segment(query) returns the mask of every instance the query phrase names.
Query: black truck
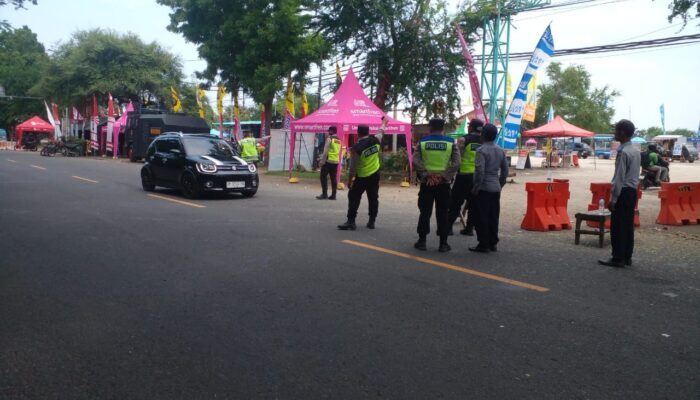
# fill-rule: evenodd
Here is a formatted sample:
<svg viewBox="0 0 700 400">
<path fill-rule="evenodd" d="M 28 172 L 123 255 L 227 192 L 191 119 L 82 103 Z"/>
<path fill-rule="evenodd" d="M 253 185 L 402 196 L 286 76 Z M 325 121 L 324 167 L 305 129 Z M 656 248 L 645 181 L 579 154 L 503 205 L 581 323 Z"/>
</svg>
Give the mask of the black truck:
<svg viewBox="0 0 700 400">
<path fill-rule="evenodd" d="M 133 162 L 143 159 L 148 149 L 151 142 L 162 133 L 169 132 L 175 132 L 209 134 L 210 128 L 206 121 L 202 118 L 189 116 L 178 113 L 172 113 L 156 110 L 142 109 L 138 111 L 132 111 L 128 113 L 125 135 L 125 146 L 129 159 Z"/>
</svg>

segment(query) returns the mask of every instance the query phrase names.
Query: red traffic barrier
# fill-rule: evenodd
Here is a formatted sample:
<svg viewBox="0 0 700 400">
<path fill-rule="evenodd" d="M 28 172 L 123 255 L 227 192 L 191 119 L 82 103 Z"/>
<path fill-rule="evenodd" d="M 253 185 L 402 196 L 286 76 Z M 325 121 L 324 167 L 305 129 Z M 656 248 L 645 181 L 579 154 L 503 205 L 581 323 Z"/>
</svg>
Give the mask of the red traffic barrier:
<svg viewBox="0 0 700 400">
<path fill-rule="evenodd" d="M 600 199 L 604 200 L 606 210 L 611 198 L 612 184 L 610 183 L 590 183 L 590 189 L 592 193 L 592 198 L 591 202 L 588 206 L 588 211 L 599 210 L 599 203 Z M 638 207 L 639 201 L 642 196 L 642 191 L 638 186 L 637 195 L 637 199 L 635 205 L 634 227 L 640 227 L 640 219 Z M 597 228 L 599 224 L 596 222 L 587 221 L 586 224 L 591 227 Z M 610 229 L 610 220 L 608 219 L 605 224 L 606 229 Z"/>
<path fill-rule="evenodd" d="M 658 193 L 661 203 L 660 209 L 656 221 L 657 224 L 670 225 L 694 225 L 700 223 L 700 182 L 683 182 L 679 183 L 662 183 L 661 189 Z"/>
<path fill-rule="evenodd" d="M 572 228 L 567 209 L 568 201 L 570 197 L 569 186 L 568 182 L 557 181 L 550 183 L 544 183 L 534 182 L 526 183 L 527 199 L 527 210 L 524 218 L 521 224 L 521 229 L 536 231 L 547 231 L 567 229 Z"/>
</svg>

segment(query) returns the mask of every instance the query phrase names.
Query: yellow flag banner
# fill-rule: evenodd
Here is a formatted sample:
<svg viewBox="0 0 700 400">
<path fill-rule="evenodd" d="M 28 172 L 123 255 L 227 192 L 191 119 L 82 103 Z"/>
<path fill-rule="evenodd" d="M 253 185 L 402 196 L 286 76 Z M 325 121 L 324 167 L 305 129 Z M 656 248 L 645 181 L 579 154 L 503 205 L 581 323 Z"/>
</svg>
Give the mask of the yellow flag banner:
<svg viewBox="0 0 700 400">
<path fill-rule="evenodd" d="M 337 61 L 336 63 L 336 82 L 339 87 L 342 82 L 342 79 L 340 67 Z"/>
<path fill-rule="evenodd" d="M 195 95 L 199 113 L 200 118 L 205 118 L 205 112 L 202 99 L 204 98 L 205 94 L 204 90 L 199 86 L 197 86 Z"/>
<path fill-rule="evenodd" d="M 305 91 L 305 89 L 302 85 L 301 96 L 301 117 L 304 118 L 308 113 L 309 108 L 307 99 Z"/>
<path fill-rule="evenodd" d="M 171 86 L 171 95 L 173 102 L 173 112 L 182 112 L 182 104 L 180 99 L 175 88 Z"/>
<path fill-rule="evenodd" d="M 217 98 L 217 111 L 220 116 L 223 116 L 223 100 L 226 94 L 225 88 L 221 85 L 218 87 Z"/>
<path fill-rule="evenodd" d="M 288 77 L 287 85 L 286 100 L 286 109 L 292 117 L 295 117 L 294 93 L 293 83 L 292 81 L 291 74 Z"/>
<path fill-rule="evenodd" d="M 535 122 L 535 116 L 537 104 L 537 95 L 536 90 L 537 86 L 536 79 L 538 75 L 534 74 L 528 85 L 528 95 L 527 102 L 525 106 L 525 110 L 523 116 L 523 120 L 531 122 Z"/>
</svg>

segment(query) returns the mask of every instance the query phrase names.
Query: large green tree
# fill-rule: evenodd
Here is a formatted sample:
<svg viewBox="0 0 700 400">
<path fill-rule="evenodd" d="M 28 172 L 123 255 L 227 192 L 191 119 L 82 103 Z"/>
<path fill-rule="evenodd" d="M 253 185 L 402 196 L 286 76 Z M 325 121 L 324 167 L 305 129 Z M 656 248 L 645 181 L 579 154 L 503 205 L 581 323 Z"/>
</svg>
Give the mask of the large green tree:
<svg viewBox="0 0 700 400">
<path fill-rule="evenodd" d="M 103 94 L 110 92 L 122 102 L 140 99 L 141 92 L 146 91 L 156 96 L 159 100 L 169 104 L 171 86 L 179 87 L 182 81 L 182 67 L 179 59 L 155 42 L 145 43 L 137 36 L 130 33 L 122 35 L 114 32 L 97 29 L 76 32 L 68 42 L 59 46 L 53 54 L 47 72 L 31 92 L 38 96 L 47 97 L 61 104 L 83 106 L 88 102 L 88 96 L 94 93 Z"/>
<path fill-rule="evenodd" d="M 42 44 L 38 41 L 35 33 L 25 26 L 19 29 L 0 32 L 0 84 L 3 88 L 7 97 L 0 98 L 0 127 L 13 127 L 18 123 L 36 114 L 45 114 L 45 108 L 40 99 L 28 99 L 29 90 L 41 77 L 48 63 L 49 59 Z"/>
<path fill-rule="evenodd" d="M 433 115 L 448 116 L 459 108 L 458 94 L 465 68 L 455 29 L 455 22 L 459 21 L 467 36 L 475 32 L 488 8 L 472 6 L 453 14 L 448 13 L 445 0 L 383 0 L 367 1 L 317 0 L 315 24 L 341 57 L 359 59 L 364 66 L 359 75 L 366 85 L 371 88 L 375 104 L 386 110 L 395 104 L 412 104 L 412 112 L 429 117 Z M 437 99 L 444 101 L 444 109 L 434 106 Z"/>
<path fill-rule="evenodd" d="M 573 65 L 563 68 L 561 63 L 553 62 L 547 68 L 546 72 L 550 83 L 540 85 L 538 104 L 536 111 L 535 125 L 539 126 L 547 122 L 547 116 L 550 105 L 554 108 L 555 113 L 576 126 L 595 132 L 610 132 L 613 115 L 615 111 L 611 104 L 613 99 L 620 94 L 607 86 L 600 88 L 593 88 L 591 84 L 591 76 L 582 65 Z"/>
<path fill-rule="evenodd" d="M 275 94 L 282 89 L 283 80 L 295 70 L 299 76 L 305 76 L 313 62 L 318 64 L 328 50 L 323 38 L 309 29 L 310 15 L 306 2 L 301 0 L 274 0 L 270 1 L 248 0 L 156 0 L 161 4 L 172 8 L 170 30 L 181 34 L 188 40 L 197 45 L 200 56 L 208 62 L 208 68 L 200 76 L 214 82 L 217 76 L 225 83 L 229 92 L 242 88 L 247 93 L 258 103 L 265 105 L 266 109 L 271 109 Z M 268 130 L 271 114 L 266 113 L 265 125 Z"/>
</svg>

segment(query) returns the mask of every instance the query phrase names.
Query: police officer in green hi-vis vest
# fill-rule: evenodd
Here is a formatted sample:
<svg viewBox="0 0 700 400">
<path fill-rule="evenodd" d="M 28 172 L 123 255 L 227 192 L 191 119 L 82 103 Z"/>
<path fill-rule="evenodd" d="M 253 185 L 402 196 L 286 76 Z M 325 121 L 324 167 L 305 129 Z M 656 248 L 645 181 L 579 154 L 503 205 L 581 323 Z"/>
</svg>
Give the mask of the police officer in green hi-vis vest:
<svg viewBox="0 0 700 400">
<path fill-rule="evenodd" d="M 414 150 L 413 159 L 413 166 L 421 181 L 420 190 L 418 196 L 418 205 L 420 213 L 417 231 L 419 238 L 414 247 L 419 250 L 427 250 L 426 238 L 430 230 L 430 221 L 434 203 L 437 222 L 437 232 L 440 239 L 439 252 L 447 252 L 451 250 L 447 242 L 449 230 L 448 217 L 450 202 L 450 184 L 457 172 L 460 164 L 460 153 L 453 139 L 444 135 L 444 129 L 445 121 L 441 119 L 431 119 L 429 123 L 430 135 L 422 138 Z"/>
<path fill-rule="evenodd" d="M 374 229 L 376 219 L 378 212 L 378 195 L 380 175 L 379 171 L 380 167 L 381 147 L 379 140 L 374 136 L 369 136 L 369 127 L 365 125 L 358 125 L 358 134 L 359 140 L 350 150 L 350 161 L 348 175 L 348 188 L 349 186 L 347 220 L 343 225 L 338 225 L 338 229 L 343 230 L 355 230 L 356 226 L 355 222 L 362 195 L 366 191 L 369 205 L 369 220 L 366 226 L 370 229 Z"/>
<path fill-rule="evenodd" d="M 258 159 L 258 152 L 257 143 L 256 139 L 252 137 L 252 133 L 249 131 L 244 131 L 244 138 L 240 140 L 241 154 L 242 157 L 245 161 L 253 163 L 257 163 Z"/>
<path fill-rule="evenodd" d="M 475 221 L 472 193 L 476 156 L 476 152 L 481 145 L 481 132 L 484 122 L 475 118 L 470 121 L 467 128 L 468 134 L 458 139 L 457 146 L 461 153 L 461 160 L 459 170 L 452 188 L 451 195 L 451 202 L 448 216 L 449 234 L 452 235 L 452 228 L 461 211 L 462 205 L 466 200 L 468 209 L 465 227 L 460 232 L 462 235 L 473 236 L 473 229 Z"/>
<path fill-rule="evenodd" d="M 322 193 L 322 195 L 315 197 L 320 200 L 326 199 L 331 200 L 336 200 L 337 184 L 337 170 L 340 159 L 341 143 L 337 135 L 337 129 L 334 125 L 328 128 L 328 136 L 326 139 L 323 152 L 319 159 L 319 163 L 321 167 L 320 177 Z M 330 176 L 332 192 L 330 198 L 327 194 L 327 179 Z"/>
</svg>

